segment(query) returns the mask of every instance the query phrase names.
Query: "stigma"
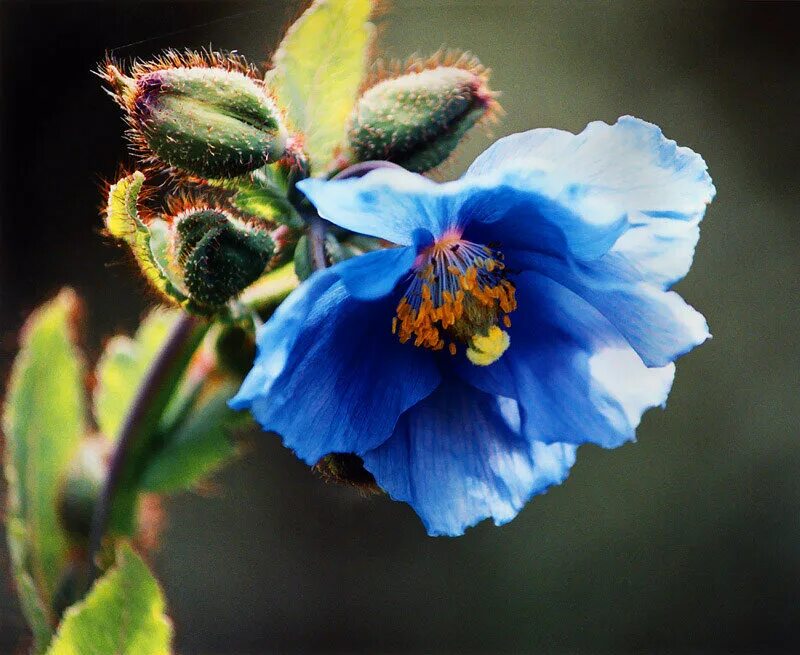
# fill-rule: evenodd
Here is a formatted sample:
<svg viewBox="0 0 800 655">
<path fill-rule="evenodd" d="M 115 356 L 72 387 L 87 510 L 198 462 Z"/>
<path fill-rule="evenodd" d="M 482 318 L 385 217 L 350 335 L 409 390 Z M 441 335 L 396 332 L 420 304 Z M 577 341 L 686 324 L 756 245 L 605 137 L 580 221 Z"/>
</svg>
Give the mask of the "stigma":
<svg viewBox="0 0 800 655">
<path fill-rule="evenodd" d="M 422 252 L 417 258 L 413 280 L 397 307 L 392 329 L 402 343 L 413 341 L 414 346 L 437 350 L 447 349 L 454 356 L 461 347 L 465 347 L 467 358 L 475 365 L 486 366 L 498 360 L 509 347 L 510 339 L 507 330 L 511 325 L 510 313 L 516 309 L 515 286 L 508 280 L 502 253 L 494 248 L 464 240 L 457 234 L 446 235 Z"/>
</svg>

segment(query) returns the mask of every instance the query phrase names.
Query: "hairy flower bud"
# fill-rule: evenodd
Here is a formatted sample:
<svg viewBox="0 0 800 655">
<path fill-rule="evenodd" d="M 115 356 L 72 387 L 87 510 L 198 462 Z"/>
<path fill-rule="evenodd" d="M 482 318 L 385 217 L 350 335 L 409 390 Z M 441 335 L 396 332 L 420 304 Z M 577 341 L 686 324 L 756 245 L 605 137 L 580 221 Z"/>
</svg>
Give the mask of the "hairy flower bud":
<svg viewBox="0 0 800 655">
<path fill-rule="evenodd" d="M 246 223 L 221 209 L 198 207 L 184 210 L 174 217 L 171 228 L 171 244 L 172 260 L 180 272 L 183 283 L 191 299 L 202 307 L 213 308 L 220 307 L 239 294 L 262 275 L 274 252 L 274 244 L 266 229 L 258 225 Z"/>
<path fill-rule="evenodd" d="M 277 107 L 261 81 L 251 75 L 251 71 L 237 59 L 215 54 L 168 54 L 156 62 L 133 66 L 132 77 L 127 77 L 112 63 L 107 63 L 101 73 L 111 87 L 112 94 L 125 111 L 134 143 L 150 157 L 202 178 L 229 178 L 247 173 L 284 156 L 289 139 Z"/>
<path fill-rule="evenodd" d="M 326 481 L 353 487 L 365 494 L 381 493 L 377 484 L 373 475 L 364 468 L 363 461 L 359 456 L 349 453 L 332 453 L 324 457 L 315 464 L 314 469 Z"/>
<path fill-rule="evenodd" d="M 487 87 L 487 71 L 475 60 L 462 57 L 448 64 L 438 64 L 436 60 L 417 66 L 407 73 L 382 80 L 367 90 L 358 101 L 349 124 L 348 139 L 351 161 L 386 160 L 394 162 L 413 172 L 424 172 L 441 164 L 454 150 L 468 131 L 477 123 L 492 116 L 499 109 L 494 93 Z"/>
</svg>

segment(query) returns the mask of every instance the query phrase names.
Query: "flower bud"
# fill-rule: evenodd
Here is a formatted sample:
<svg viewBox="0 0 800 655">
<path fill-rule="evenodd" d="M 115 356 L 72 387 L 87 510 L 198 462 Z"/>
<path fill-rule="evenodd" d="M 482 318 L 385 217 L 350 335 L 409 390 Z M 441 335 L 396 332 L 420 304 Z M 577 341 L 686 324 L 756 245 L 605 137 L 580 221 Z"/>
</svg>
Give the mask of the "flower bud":
<svg viewBox="0 0 800 655">
<path fill-rule="evenodd" d="M 183 285 L 194 302 L 204 308 L 219 308 L 238 295 L 261 276 L 274 253 L 274 244 L 266 229 L 254 224 L 249 224 L 220 209 L 201 207 L 185 209 L 173 219 L 171 230 L 171 247 L 172 259 L 181 274 Z"/>
<path fill-rule="evenodd" d="M 169 53 L 157 62 L 135 65 L 131 77 L 124 76 L 114 64 L 107 63 L 101 73 L 111 87 L 111 93 L 126 112 L 133 143 L 149 157 L 202 178 L 229 178 L 245 174 L 285 155 L 288 137 L 276 105 L 261 81 L 250 75 L 251 71 L 237 60 L 213 53 L 206 55 Z"/>
<path fill-rule="evenodd" d="M 107 463 L 112 443 L 103 436 L 93 435 L 82 442 L 74 459 L 71 463 L 58 500 L 58 513 L 62 527 L 76 543 L 84 544 L 88 539 L 95 506 L 101 492 L 107 469 Z"/>
<path fill-rule="evenodd" d="M 367 90 L 358 101 L 349 124 L 348 139 L 351 161 L 386 160 L 394 162 L 413 172 L 424 172 L 438 166 L 453 152 L 464 136 L 475 124 L 492 116 L 499 108 L 493 92 L 487 87 L 487 72 L 477 61 L 461 58 L 449 65 L 436 65 L 436 61 L 417 66 L 415 70 L 379 82 Z"/>
<path fill-rule="evenodd" d="M 381 493 L 381 489 L 377 484 L 373 475 L 364 468 L 363 461 L 359 456 L 349 453 L 333 453 L 324 457 L 315 464 L 314 469 L 325 481 L 354 487 L 365 494 Z"/>
</svg>

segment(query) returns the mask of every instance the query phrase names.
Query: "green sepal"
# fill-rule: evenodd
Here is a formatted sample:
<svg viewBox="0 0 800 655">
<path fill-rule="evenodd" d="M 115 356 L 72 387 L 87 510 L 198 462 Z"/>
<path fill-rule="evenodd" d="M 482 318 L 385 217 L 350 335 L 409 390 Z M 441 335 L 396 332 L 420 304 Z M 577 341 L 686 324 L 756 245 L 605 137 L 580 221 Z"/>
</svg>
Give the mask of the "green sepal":
<svg viewBox="0 0 800 655">
<path fill-rule="evenodd" d="M 319 460 L 312 468 L 327 481 L 354 487 L 364 494 L 373 494 L 382 492 L 374 477 L 364 466 L 362 458 L 352 453 L 332 453 Z"/>
<path fill-rule="evenodd" d="M 86 428 L 86 413 L 82 358 L 73 340 L 75 316 L 78 310 L 78 300 L 72 291 L 64 290 L 56 298 L 37 309 L 27 321 L 21 332 L 21 347 L 12 369 L 3 410 L 2 425 L 5 438 L 4 468 L 8 491 L 6 512 L 7 536 L 14 574 L 24 613 L 33 629 L 39 651 L 44 647 L 50 626 L 53 622 L 52 599 L 68 557 L 69 539 L 59 521 L 57 504 L 64 478 Z"/>
<path fill-rule="evenodd" d="M 200 178 L 233 178 L 250 172 L 270 161 L 279 160 L 286 152 L 288 136 L 278 109 L 262 82 L 245 69 L 235 70 L 235 63 L 216 53 L 179 55 L 173 53 L 161 61 L 134 65 L 132 78 L 124 76 L 110 61 L 100 73 L 108 82 L 117 101 L 127 113 L 134 144 L 151 158 Z"/>
<path fill-rule="evenodd" d="M 96 505 L 101 493 L 108 471 L 108 461 L 111 455 L 112 445 L 108 440 L 98 434 L 83 439 L 65 477 L 58 500 L 58 514 L 62 526 L 76 545 L 83 546 L 87 544 Z"/>
<path fill-rule="evenodd" d="M 332 265 L 346 260 L 384 247 L 378 238 L 370 237 L 346 233 L 339 235 L 331 231 L 326 234 L 325 241 L 326 254 L 331 264 Z"/>
<path fill-rule="evenodd" d="M 85 599 L 69 608 L 46 655 L 166 655 L 170 654 L 173 629 L 170 621 L 166 616 L 163 592 L 145 563 L 126 543 L 117 548 L 116 563 L 94 585 Z"/>
</svg>

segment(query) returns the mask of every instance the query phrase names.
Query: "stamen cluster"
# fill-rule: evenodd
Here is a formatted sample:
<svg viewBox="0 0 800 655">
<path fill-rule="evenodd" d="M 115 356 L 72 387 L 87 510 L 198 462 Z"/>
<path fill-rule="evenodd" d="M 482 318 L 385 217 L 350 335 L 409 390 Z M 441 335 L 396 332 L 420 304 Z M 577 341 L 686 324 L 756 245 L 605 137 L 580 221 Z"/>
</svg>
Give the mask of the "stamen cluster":
<svg viewBox="0 0 800 655">
<path fill-rule="evenodd" d="M 448 341 L 449 352 L 454 356 L 457 351 L 456 343 L 471 344 L 475 338 L 485 337 L 496 329 L 501 321 L 506 328 L 511 326 L 509 314 L 516 309 L 515 287 L 507 278 L 502 253 L 488 246 L 465 241 L 458 234 L 438 240 L 422 255 L 412 283 L 398 305 L 391 329 L 404 344 L 414 337 L 414 346 L 442 350 Z"/>
</svg>

